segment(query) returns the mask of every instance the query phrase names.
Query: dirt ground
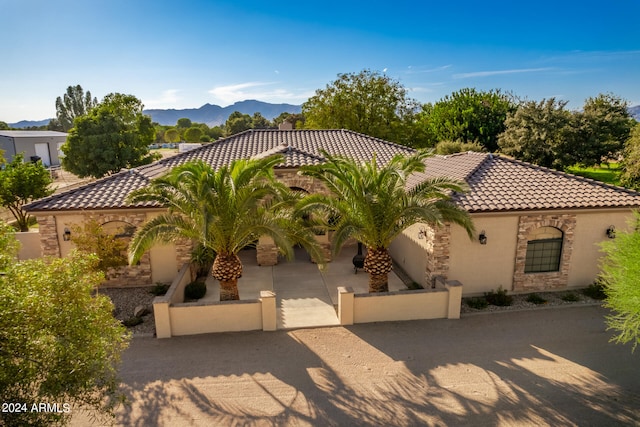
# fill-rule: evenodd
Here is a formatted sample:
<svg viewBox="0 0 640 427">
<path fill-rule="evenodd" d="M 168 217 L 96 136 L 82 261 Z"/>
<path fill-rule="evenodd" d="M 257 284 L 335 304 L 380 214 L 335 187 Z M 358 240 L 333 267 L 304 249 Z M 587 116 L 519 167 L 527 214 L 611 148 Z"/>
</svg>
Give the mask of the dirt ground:
<svg viewBox="0 0 640 427">
<path fill-rule="evenodd" d="M 227 333 L 165 339 L 135 338 L 125 354 L 121 370 L 123 391 L 129 398 L 130 406 L 119 408 L 115 425 L 160 426 L 333 426 L 376 425 L 411 426 L 419 425 L 450 426 L 575 426 L 640 425 L 640 352 L 632 354 L 630 347 L 612 344 L 603 319 L 606 312 L 602 307 L 588 306 L 517 312 L 487 313 L 465 316 L 459 320 L 410 321 L 288 331 Z M 86 414 L 75 411 L 73 425 L 87 425 Z"/>
</svg>

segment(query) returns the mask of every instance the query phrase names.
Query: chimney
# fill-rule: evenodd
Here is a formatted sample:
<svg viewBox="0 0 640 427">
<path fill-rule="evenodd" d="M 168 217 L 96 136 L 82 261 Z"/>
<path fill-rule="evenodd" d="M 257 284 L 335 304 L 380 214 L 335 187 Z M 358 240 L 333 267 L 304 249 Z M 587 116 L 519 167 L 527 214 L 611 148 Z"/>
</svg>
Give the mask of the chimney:
<svg viewBox="0 0 640 427">
<path fill-rule="evenodd" d="M 293 124 L 290 122 L 286 120 L 279 125 L 279 130 L 293 130 Z"/>
</svg>

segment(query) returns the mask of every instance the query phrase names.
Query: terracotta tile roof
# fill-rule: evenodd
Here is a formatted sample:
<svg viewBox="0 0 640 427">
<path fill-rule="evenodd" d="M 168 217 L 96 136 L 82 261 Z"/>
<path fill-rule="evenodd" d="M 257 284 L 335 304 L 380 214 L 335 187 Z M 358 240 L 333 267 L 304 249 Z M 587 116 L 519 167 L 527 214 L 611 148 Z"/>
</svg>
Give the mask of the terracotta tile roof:
<svg viewBox="0 0 640 427">
<path fill-rule="evenodd" d="M 152 164 L 121 172 L 69 191 L 36 201 L 25 207 L 29 211 L 49 211 L 148 207 L 152 204 L 126 204 L 126 197 L 133 190 L 144 187 L 154 178 L 160 176 L 174 167 L 196 159 L 204 161 L 217 168 L 239 158 L 260 157 L 281 152 L 286 158 L 279 168 L 296 168 L 302 165 L 323 163 L 324 159 L 320 152 L 321 148 L 334 155 L 348 156 L 360 160 L 369 160 L 375 155 L 380 163 L 387 163 L 396 153 L 409 154 L 415 151 L 409 148 L 347 130 L 251 130 L 157 162 Z M 640 193 L 518 161 L 490 154 L 469 152 L 445 156 L 434 156 L 426 159 L 426 173 L 411 176 L 408 185 L 415 185 L 424 179 L 444 176 L 468 182 L 470 189 L 469 193 L 454 195 L 455 202 L 470 212 L 480 212 L 640 206 Z"/>
<path fill-rule="evenodd" d="M 448 176 L 457 179 L 463 179 L 470 185 L 467 193 L 454 196 L 455 202 L 469 212 L 488 212 L 534 210 L 589 208 L 624 207 L 640 206 L 640 193 L 589 179 L 499 156 L 481 153 L 461 153 L 449 156 L 435 156 L 427 160 L 427 175 L 431 177 Z"/>
<path fill-rule="evenodd" d="M 145 186 L 154 178 L 179 165 L 195 160 L 202 160 L 217 168 L 235 159 L 256 157 L 278 153 L 284 154 L 285 159 L 279 168 L 295 168 L 305 165 L 322 163 L 324 159 L 320 152 L 321 148 L 333 155 L 349 156 L 357 159 L 368 160 L 375 154 L 379 162 L 386 163 L 397 153 L 411 154 L 414 150 L 410 148 L 347 130 L 250 130 L 181 154 L 161 160 L 152 164 L 121 172 L 72 190 L 33 202 L 24 208 L 29 211 L 48 211 L 145 207 L 150 204 L 140 204 L 134 205 L 126 203 L 127 196 L 131 191 Z"/>
</svg>

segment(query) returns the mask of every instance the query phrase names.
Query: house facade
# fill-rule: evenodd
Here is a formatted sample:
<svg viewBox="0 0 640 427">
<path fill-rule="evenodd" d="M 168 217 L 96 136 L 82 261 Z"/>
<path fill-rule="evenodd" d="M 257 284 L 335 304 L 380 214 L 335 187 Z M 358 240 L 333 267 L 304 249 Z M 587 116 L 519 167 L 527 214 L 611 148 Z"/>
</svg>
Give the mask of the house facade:
<svg viewBox="0 0 640 427">
<path fill-rule="evenodd" d="M 414 224 L 394 241 L 390 249 L 394 260 L 417 282 L 429 287 L 438 277 L 462 282 L 465 296 L 480 294 L 499 287 L 514 292 L 549 289 L 553 290 L 587 286 L 597 277 L 600 255 L 598 243 L 626 228 L 633 209 L 640 206 L 640 193 L 486 153 L 463 153 L 449 156 L 434 156 L 426 160 L 426 173 L 411 176 L 411 186 L 426 178 L 447 177 L 467 182 L 469 192 L 454 195 L 452 200 L 471 214 L 477 232 L 472 240 L 461 227 L 448 225 L 433 228 L 425 224 Z M 374 157 L 383 165 L 397 154 L 411 154 L 413 149 L 346 130 L 250 130 L 188 152 L 106 177 L 81 187 L 34 202 L 25 208 L 38 219 L 43 255 L 64 256 L 72 249 L 72 243 L 64 238 L 70 227 L 92 217 L 110 229 L 135 228 L 162 212 L 165 208 L 148 203 L 132 204 L 127 202 L 127 195 L 177 166 L 193 160 L 202 160 L 216 168 L 235 159 L 282 154 L 285 160 L 276 168 L 276 177 L 290 187 L 313 193 L 325 191 L 322 184 L 297 173 L 299 166 L 324 162 L 321 151 L 366 161 Z M 183 264 L 190 260 L 191 242 L 177 242 L 171 245 L 156 246 L 135 266 L 126 266 L 110 273 L 109 284 L 113 286 L 138 286 L 171 281 Z M 277 261 L 277 251 L 271 242 L 261 239 L 256 248 L 258 265 L 274 265 Z"/>
<path fill-rule="evenodd" d="M 40 159 L 45 167 L 60 166 L 60 161 L 62 153 L 61 148 L 66 141 L 67 133 L 52 131 L 26 131 L 0 130 L 0 149 L 4 151 L 4 157 L 9 163 L 18 154 L 23 153 L 25 162 L 36 158 Z"/>
</svg>

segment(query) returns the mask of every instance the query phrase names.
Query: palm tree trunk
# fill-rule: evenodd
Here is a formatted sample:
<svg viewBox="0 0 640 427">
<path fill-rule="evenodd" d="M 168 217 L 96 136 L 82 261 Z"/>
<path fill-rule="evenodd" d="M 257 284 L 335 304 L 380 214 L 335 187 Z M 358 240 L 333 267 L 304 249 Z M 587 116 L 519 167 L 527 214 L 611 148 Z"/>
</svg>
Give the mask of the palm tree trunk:
<svg viewBox="0 0 640 427">
<path fill-rule="evenodd" d="M 237 285 L 238 279 L 233 279 L 229 280 L 220 280 L 220 300 L 223 301 L 239 300 L 239 294 Z"/>
<path fill-rule="evenodd" d="M 382 247 L 376 248 L 368 248 L 367 254 L 364 261 L 364 270 L 369 273 L 369 293 L 384 292 L 388 292 L 388 274 L 392 269 L 393 262 L 386 248 Z"/>
<path fill-rule="evenodd" d="M 389 291 L 388 286 L 388 274 L 369 274 L 369 293 L 387 292 Z"/>
</svg>

